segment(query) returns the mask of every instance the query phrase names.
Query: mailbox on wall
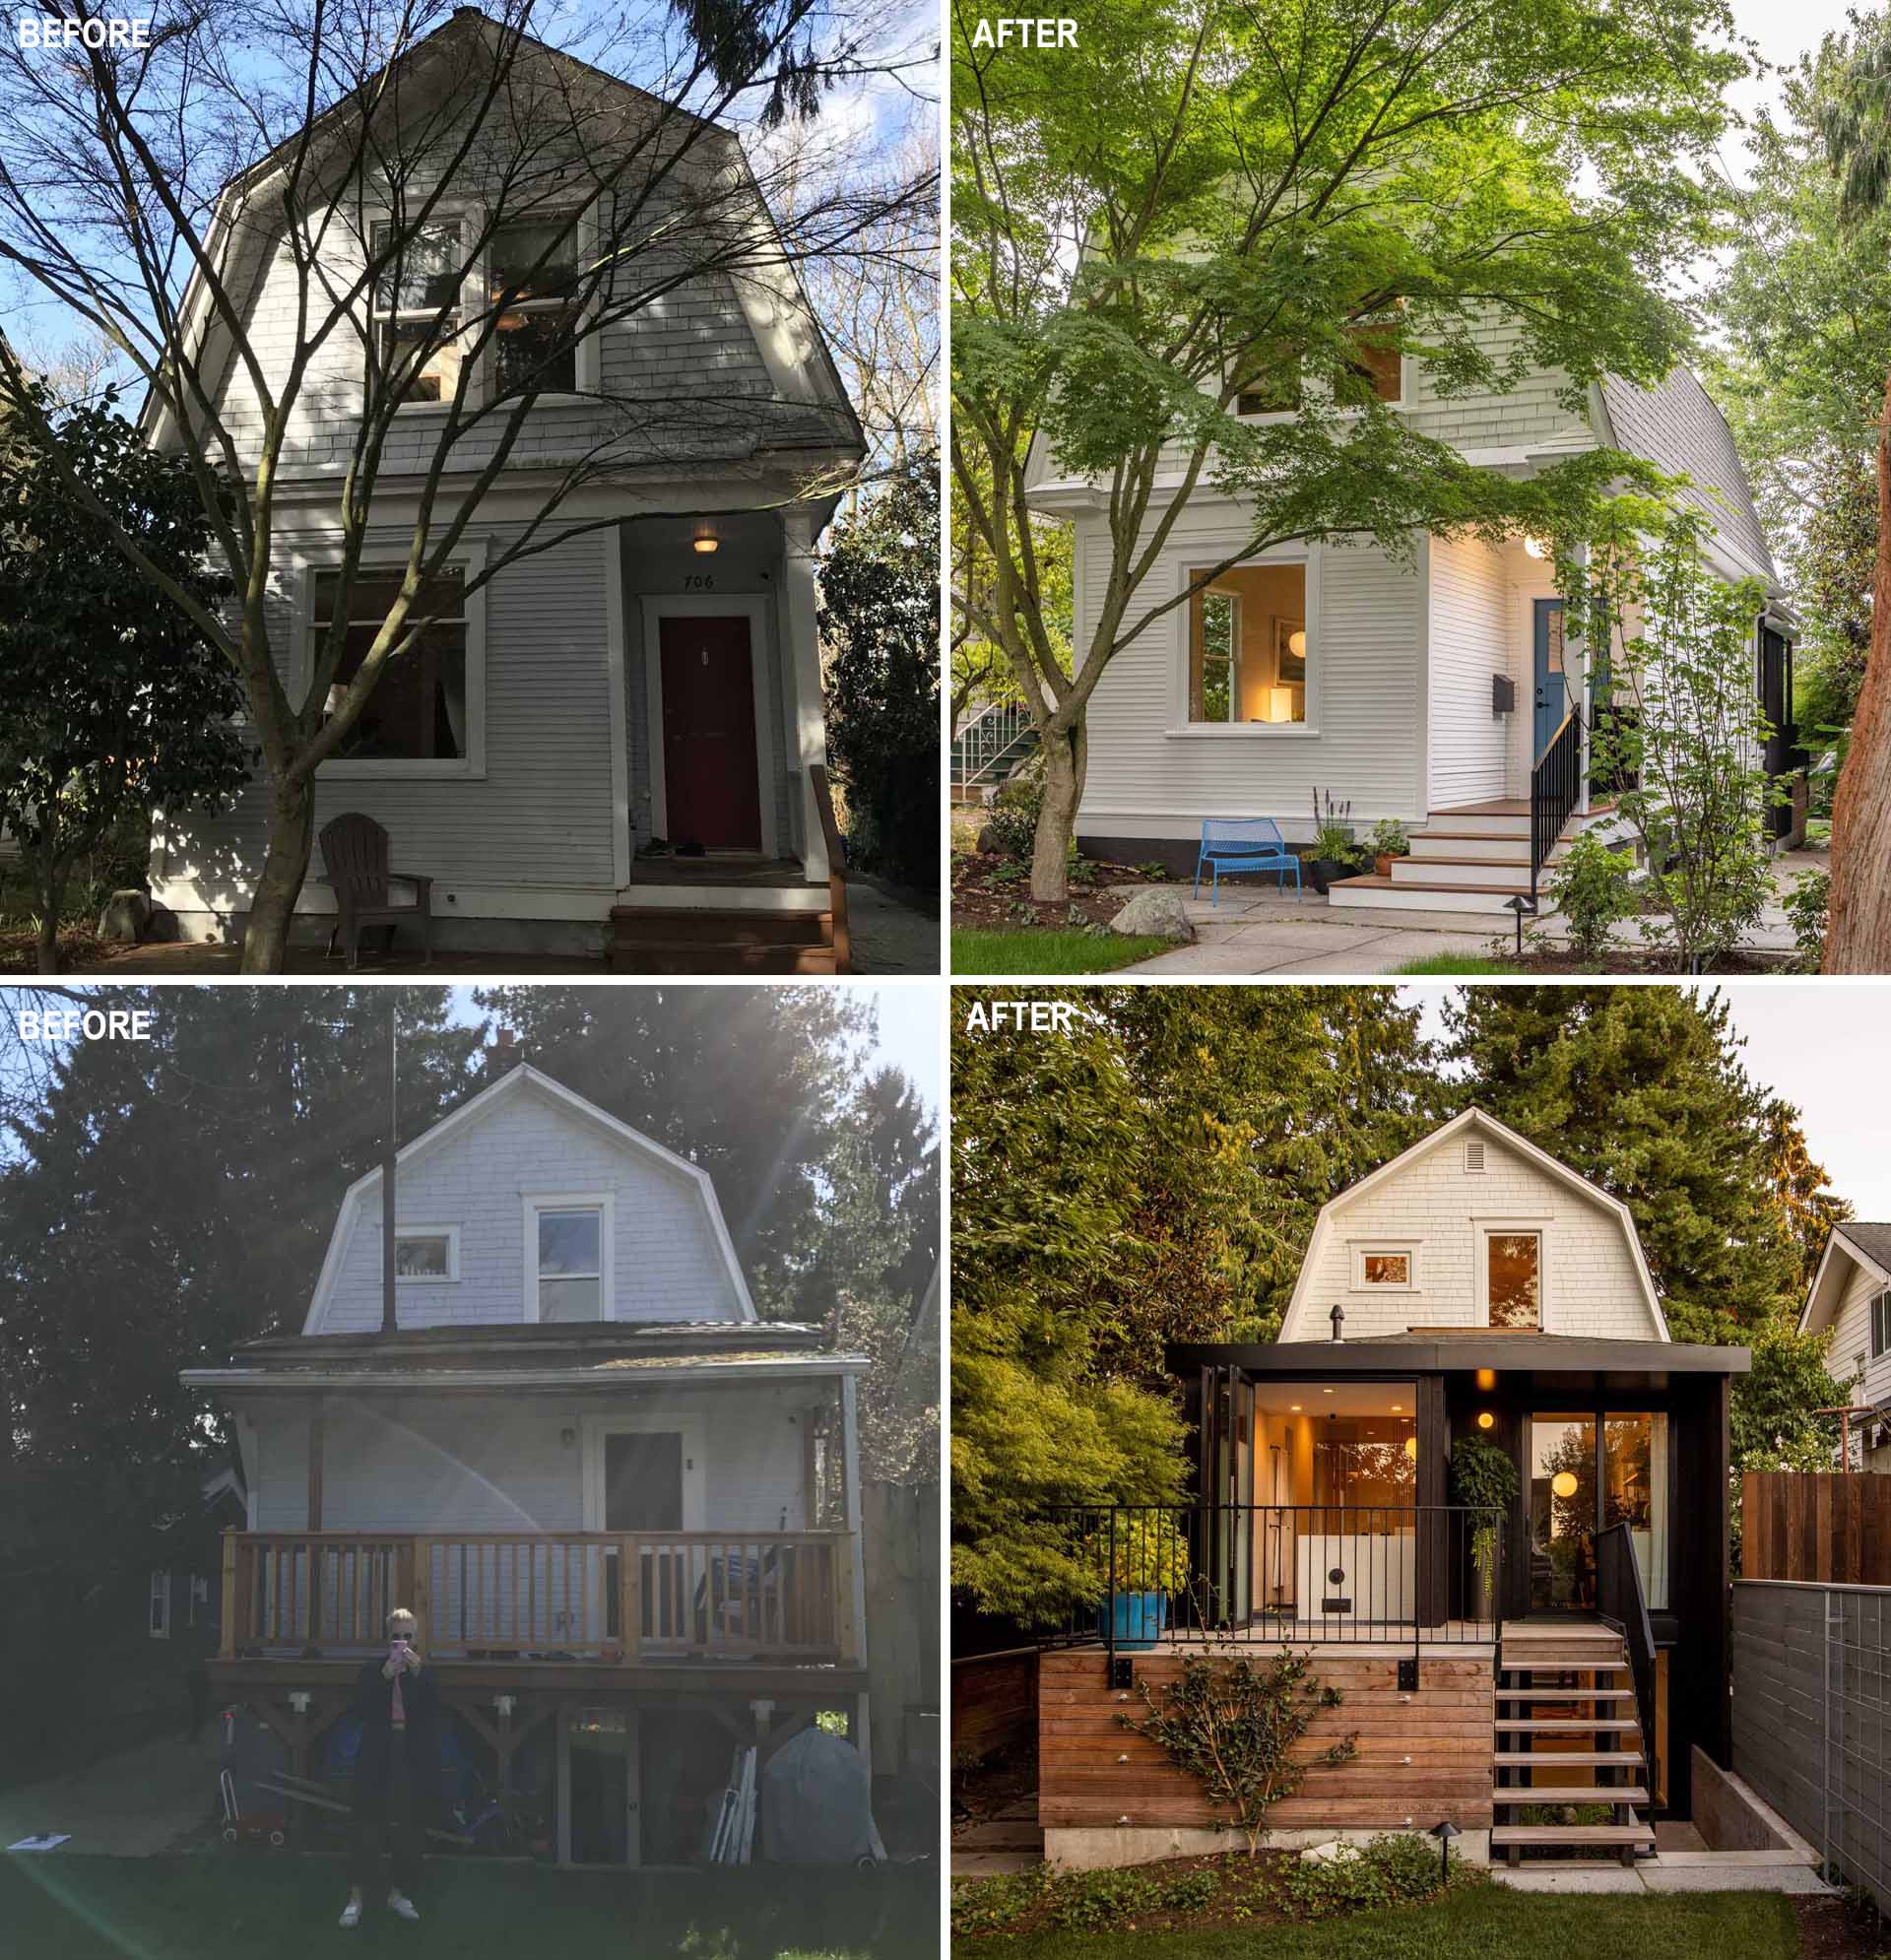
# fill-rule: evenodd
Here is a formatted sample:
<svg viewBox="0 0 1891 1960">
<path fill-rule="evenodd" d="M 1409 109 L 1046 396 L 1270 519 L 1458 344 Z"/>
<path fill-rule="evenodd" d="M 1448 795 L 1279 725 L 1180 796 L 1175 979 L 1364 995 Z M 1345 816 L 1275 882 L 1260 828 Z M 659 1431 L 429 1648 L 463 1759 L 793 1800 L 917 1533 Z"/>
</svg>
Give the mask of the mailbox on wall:
<svg viewBox="0 0 1891 1960">
<path fill-rule="evenodd" d="M 1501 674 L 1492 676 L 1492 709 L 1494 714 L 1508 714 L 1515 710 L 1515 682 L 1509 677 Z"/>
</svg>

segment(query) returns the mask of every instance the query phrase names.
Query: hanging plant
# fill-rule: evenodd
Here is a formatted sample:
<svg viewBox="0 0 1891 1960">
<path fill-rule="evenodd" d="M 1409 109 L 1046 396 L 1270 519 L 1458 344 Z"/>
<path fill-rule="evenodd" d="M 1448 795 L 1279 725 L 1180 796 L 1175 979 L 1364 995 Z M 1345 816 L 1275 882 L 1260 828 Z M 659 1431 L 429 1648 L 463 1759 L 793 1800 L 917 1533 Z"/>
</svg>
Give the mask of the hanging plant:
<svg viewBox="0 0 1891 1960">
<path fill-rule="evenodd" d="M 1519 1474 L 1507 1451 L 1477 1433 L 1467 1433 L 1454 1440 L 1450 1458 L 1451 1479 L 1456 1502 L 1486 1514 L 1471 1529 L 1470 1550 L 1480 1594 L 1488 1594 L 1492 1583 L 1495 1552 L 1503 1517 L 1507 1516 L 1519 1493 Z"/>
</svg>

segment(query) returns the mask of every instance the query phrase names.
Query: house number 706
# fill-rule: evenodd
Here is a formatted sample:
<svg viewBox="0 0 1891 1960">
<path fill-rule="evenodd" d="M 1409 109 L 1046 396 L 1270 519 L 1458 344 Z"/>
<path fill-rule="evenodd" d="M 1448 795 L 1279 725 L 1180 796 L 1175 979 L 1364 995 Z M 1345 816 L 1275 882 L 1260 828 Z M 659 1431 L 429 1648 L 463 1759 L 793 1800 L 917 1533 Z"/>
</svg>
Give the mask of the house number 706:
<svg viewBox="0 0 1891 1960">
<path fill-rule="evenodd" d="M 685 580 L 685 591 L 711 591 L 715 588 L 713 575 L 704 574 L 686 574 Z"/>
</svg>

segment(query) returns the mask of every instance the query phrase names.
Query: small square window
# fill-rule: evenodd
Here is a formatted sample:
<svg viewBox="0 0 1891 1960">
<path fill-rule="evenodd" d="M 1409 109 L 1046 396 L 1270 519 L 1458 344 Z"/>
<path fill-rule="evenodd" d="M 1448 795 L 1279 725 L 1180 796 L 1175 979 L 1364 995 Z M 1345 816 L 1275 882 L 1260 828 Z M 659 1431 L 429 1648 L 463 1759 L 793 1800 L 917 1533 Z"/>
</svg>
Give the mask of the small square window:
<svg viewBox="0 0 1891 1960">
<path fill-rule="evenodd" d="M 1364 1285 L 1371 1286 L 1410 1287 L 1411 1282 L 1411 1255 L 1406 1251 L 1370 1251 L 1362 1254 L 1362 1274 Z"/>
<path fill-rule="evenodd" d="M 458 1278 L 457 1233 L 451 1229 L 403 1231 L 397 1235 L 395 1249 L 396 1277 L 403 1281 L 449 1281 Z"/>
</svg>

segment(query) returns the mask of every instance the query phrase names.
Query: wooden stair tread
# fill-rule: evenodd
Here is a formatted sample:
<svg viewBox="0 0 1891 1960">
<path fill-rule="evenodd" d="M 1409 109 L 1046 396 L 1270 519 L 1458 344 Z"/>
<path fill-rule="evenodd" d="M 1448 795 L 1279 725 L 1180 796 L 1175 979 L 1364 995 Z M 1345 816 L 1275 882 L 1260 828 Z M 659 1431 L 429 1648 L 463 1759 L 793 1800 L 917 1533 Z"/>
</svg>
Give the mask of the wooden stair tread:
<svg viewBox="0 0 1891 1960">
<path fill-rule="evenodd" d="M 1645 1804 L 1649 1801 L 1649 1792 L 1641 1786 L 1624 1786 L 1617 1788 L 1537 1785 L 1530 1787 L 1512 1786 L 1495 1787 L 1492 1792 L 1493 1801 L 1498 1807 L 1515 1807 L 1530 1804 L 1583 1803 Z"/>
<path fill-rule="evenodd" d="M 1498 857 L 1450 854 L 1435 854 L 1414 855 L 1408 854 L 1398 861 L 1403 863 L 1429 866 L 1458 865 L 1473 867 L 1493 867 L 1517 871 L 1527 877 L 1530 869 L 1529 860 L 1523 856 L 1511 857 Z M 1560 845 L 1550 854 L 1552 860 L 1561 849 Z"/>
<path fill-rule="evenodd" d="M 1526 1700 L 1541 1702 L 1588 1701 L 1625 1701 L 1634 1699 L 1634 1690 L 1621 1688 L 1602 1689 L 1589 1688 L 1540 1688 L 1527 1687 L 1495 1690 L 1497 1700 Z"/>
<path fill-rule="evenodd" d="M 1547 1751 L 1541 1754 L 1526 1751 L 1493 1751 L 1493 1764 L 1497 1766 L 1562 1769 L 1566 1767 L 1603 1767 L 1646 1768 L 1646 1759 L 1640 1749 L 1629 1751 Z"/>
<path fill-rule="evenodd" d="M 1608 1717 L 1571 1717 L 1499 1719 L 1493 1725 L 1497 1732 L 1531 1732 L 1553 1733 L 1588 1732 L 1603 1731 L 1634 1731 L 1639 1734 L 1640 1726 L 1638 1718 Z"/>
<path fill-rule="evenodd" d="M 1489 1838 L 1492 1846 L 1531 1845 L 1633 1846 L 1652 1845 L 1657 1841 L 1653 1827 L 1640 1823 L 1628 1825 L 1548 1826 L 1500 1825 L 1492 1828 Z"/>
</svg>

